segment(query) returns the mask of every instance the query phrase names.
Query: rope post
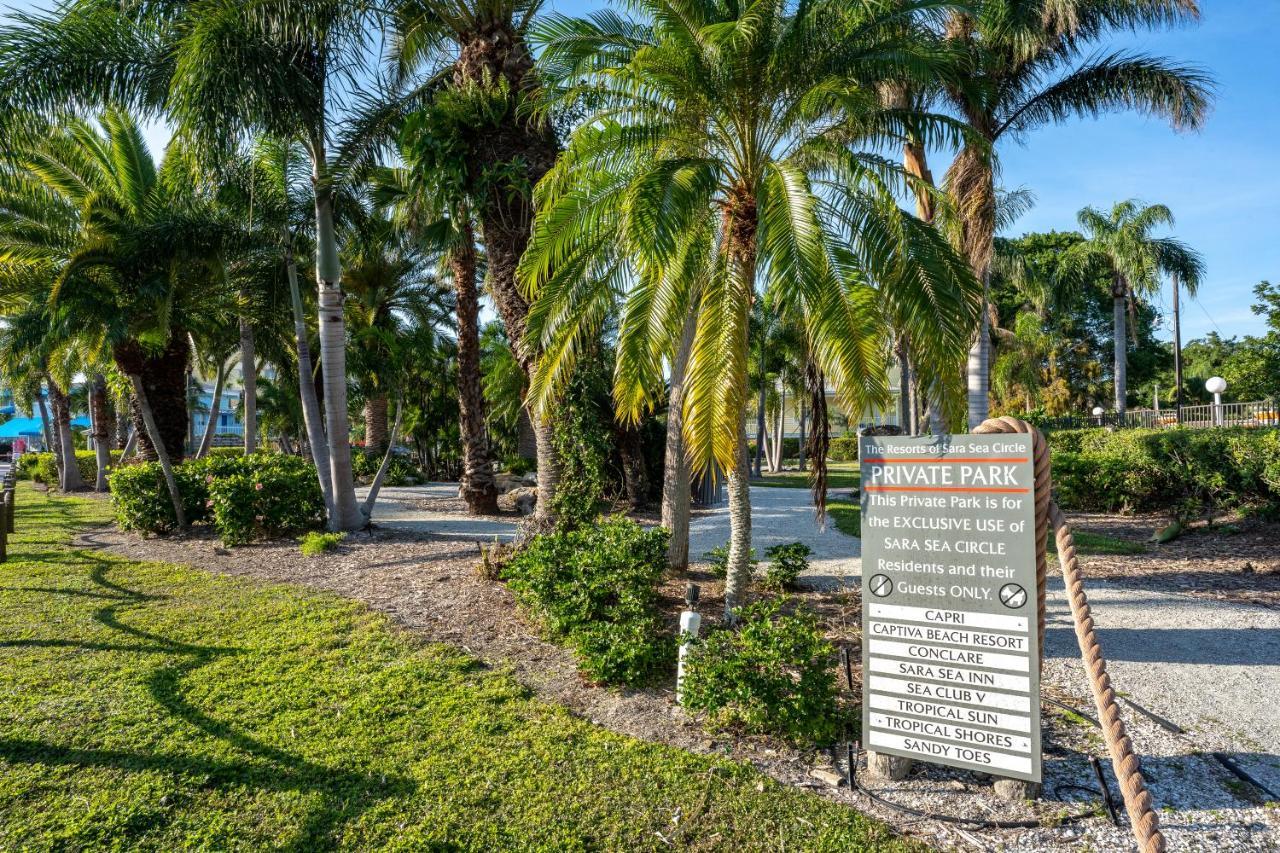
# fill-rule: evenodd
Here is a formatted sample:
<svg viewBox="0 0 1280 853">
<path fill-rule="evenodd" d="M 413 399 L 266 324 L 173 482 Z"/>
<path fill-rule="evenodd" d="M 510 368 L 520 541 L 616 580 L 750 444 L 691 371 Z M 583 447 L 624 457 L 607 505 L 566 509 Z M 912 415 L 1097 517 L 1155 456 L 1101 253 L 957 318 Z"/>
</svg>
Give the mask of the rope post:
<svg viewBox="0 0 1280 853">
<path fill-rule="evenodd" d="M 1146 789 L 1139 760 L 1128 737 L 1096 634 L 1072 532 L 1063 513 L 1053 500 L 1049 449 L 1041 433 L 1027 422 L 1006 417 L 985 421 L 975 433 L 1032 433 L 1035 482 L 1035 513 L 1037 532 L 1037 585 L 1041 663 L 1042 667 L 1047 575 L 1047 534 L 1049 525 L 1053 527 L 1059 560 L 1079 646 L 1107 746 L 1139 849 L 1143 853 L 1164 853 L 1166 845 L 1150 793 Z M 998 780 L 997 788 L 1003 783 L 1016 780 Z"/>
</svg>

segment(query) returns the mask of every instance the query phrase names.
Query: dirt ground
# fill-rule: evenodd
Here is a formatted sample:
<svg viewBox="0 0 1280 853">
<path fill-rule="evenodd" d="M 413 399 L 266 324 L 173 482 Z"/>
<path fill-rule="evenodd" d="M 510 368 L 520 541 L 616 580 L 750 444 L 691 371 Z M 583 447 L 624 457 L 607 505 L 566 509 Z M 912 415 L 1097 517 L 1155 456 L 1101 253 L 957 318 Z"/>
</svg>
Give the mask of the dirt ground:
<svg viewBox="0 0 1280 853">
<path fill-rule="evenodd" d="M 1086 577 L 1134 588 L 1172 592 L 1225 601 L 1280 608 L 1280 523 L 1251 519 L 1231 518 L 1212 525 L 1194 525 L 1171 543 L 1159 544 L 1149 542 L 1153 532 L 1168 523 L 1164 518 L 1152 516 L 1132 517 L 1096 514 L 1072 514 L 1069 519 L 1075 529 L 1146 545 L 1144 553 L 1133 555 L 1086 554 L 1082 560 Z"/>
</svg>

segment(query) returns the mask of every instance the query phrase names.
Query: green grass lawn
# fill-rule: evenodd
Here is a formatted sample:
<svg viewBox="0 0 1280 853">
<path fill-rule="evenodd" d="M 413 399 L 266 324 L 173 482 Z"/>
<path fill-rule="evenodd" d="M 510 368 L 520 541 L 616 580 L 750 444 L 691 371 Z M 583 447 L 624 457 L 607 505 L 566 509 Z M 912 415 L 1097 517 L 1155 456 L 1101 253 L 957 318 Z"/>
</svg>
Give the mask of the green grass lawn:
<svg viewBox="0 0 1280 853">
<path fill-rule="evenodd" d="M 1077 551 L 1083 555 L 1095 555 L 1128 556 L 1146 553 L 1148 549 L 1144 543 L 1080 530 L 1072 530 Z M 1051 530 L 1048 542 L 1050 554 L 1056 554 L 1056 539 Z"/>
<path fill-rule="evenodd" d="M 750 768 L 612 734 L 533 697 L 510 677 L 450 648 L 422 643 L 358 603 L 289 586 L 257 585 L 175 565 L 136 562 L 72 549 L 65 544 L 73 532 L 109 516 L 104 501 L 46 497 L 20 483 L 16 536 L 0 573 L 0 849 L 486 849 L 759 849 L 833 850 L 906 849 L 884 826 L 811 794 L 778 786 Z"/>
<path fill-rule="evenodd" d="M 784 471 L 777 473 L 764 472 L 763 478 L 751 480 L 751 485 L 755 486 L 809 489 L 809 471 Z M 846 489 L 858 486 L 860 477 L 859 463 L 855 462 L 828 462 L 828 489 Z M 790 460 L 789 464 L 795 464 L 795 460 Z"/>
</svg>

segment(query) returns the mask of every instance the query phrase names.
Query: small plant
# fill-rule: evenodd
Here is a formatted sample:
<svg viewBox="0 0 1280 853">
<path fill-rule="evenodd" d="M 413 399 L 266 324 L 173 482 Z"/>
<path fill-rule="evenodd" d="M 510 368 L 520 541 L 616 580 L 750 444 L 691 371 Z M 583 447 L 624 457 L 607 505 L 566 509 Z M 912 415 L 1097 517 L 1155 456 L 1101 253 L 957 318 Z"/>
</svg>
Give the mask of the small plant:
<svg viewBox="0 0 1280 853">
<path fill-rule="evenodd" d="M 659 528 L 648 530 L 623 517 L 604 519 L 595 525 L 534 536 L 527 546 L 498 568 L 519 601 L 537 617 L 550 636 L 565 641 L 576 651 L 583 673 L 598 682 L 632 684 L 643 683 L 674 660 L 675 640 L 662 626 L 658 610 L 658 585 L 664 573 L 667 533 Z"/>
<path fill-rule="evenodd" d="M 813 614 L 802 612 L 790 615 L 783 612 L 787 598 L 759 601 L 739 611 L 739 626 L 712 629 L 704 638 L 692 640 L 683 687 L 683 702 L 687 708 L 706 712 L 713 726 L 739 725 L 748 733 L 773 734 L 798 743 L 828 743 L 837 735 L 841 725 L 837 705 L 837 686 L 833 665 L 836 651 L 823 635 Z"/>
<path fill-rule="evenodd" d="M 729 550 L 729 542 L 724 545 L 715 547 L 703 554 L 710 564 L 710 572 L 717 578 L 727 578 L 727 570 Z M 749 554 L 749 560 L 753 575 L 758 564 L 756 553 L 754 547 Z"/>
<path fill-rule="evenodd" d="M 328 532 L 310 531 L 300 539 L 300 550 L 305 556 L 314 557 L 335 549 L 346 538 L 346 534 L 342 532 Z"/>
<path fill-rule="evenodd" d="M 780 591 L 793 588 L 800 574 L 809 567 L 808 558 L 813 552 L 811 548 L 802 542 L 774 545 L 767 550 L 766 555 L 770 561 L 766 569 L 763 585 L 769 589 Z"/>
</svg>

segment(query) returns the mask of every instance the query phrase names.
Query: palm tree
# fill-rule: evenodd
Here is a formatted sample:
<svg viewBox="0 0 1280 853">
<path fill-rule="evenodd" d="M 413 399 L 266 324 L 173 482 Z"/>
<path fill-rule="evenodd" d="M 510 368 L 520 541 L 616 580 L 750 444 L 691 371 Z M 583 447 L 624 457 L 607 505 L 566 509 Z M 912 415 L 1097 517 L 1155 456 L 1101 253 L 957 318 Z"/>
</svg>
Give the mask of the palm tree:
<svg viewBox="0 0 1280 853">
<path fill-rule="evenodd" d="M 60 338 L 108 355 L 134 387 L 133 414 L 143 456 L 159 460 L 171 484 L 171 496 L 178 501 L 170 465 L 182 460 L 188 435 L 187 376 L 191 333 L 219 324 L 232 305 L 223 258 L 235 229 L 214 211 L 209 199 L 192 193 L 182 177 L 182 153 L 172 153 L 160 167 L 153 161 L 135 119 L 114 107 L 101 116 L 102 131 L 79 119 L 48 128 L 39 144 L 17 146 L 0 191 L 0 244 L 6 267 L 0 274 L 18 279 L 36 269 L 46 273 L 48 282 L 28 294 L 33 301 L 45 300 Z"/>
<path fill-rule="evenodd" d="M 412 232 L 424 247 L 441 252 L 454 293 L 458 369 L 459 429 L 462 442 L 463 462 L 460 491 L 471 515 L 491 515 L 497 513 L 497 492 L 486 426 L 486 411 L 481 368 L 479 265 L 472 214 L 464 191 L 449 173 L 441 173 L 417 164 L 412 146 L 404 146 L 401 157 L 409 164 L 404 170 L 387 170 L 378 180 L 377 194 L 384 205 L 392 205 L 399 225 Z"/>
<path fill-rule="evenodd" d="M 539 0 L 400 0 L 396 10 L 396 44 L 394 52 L 402 78 L 444 64 L 451 79 L 449 90 L 437 92 L 433 108 L 419 120 L 410 140 L 417 168 L 451 177 L 479 226 L 487 264 L 487 285 L 513 350 L 527 376 L 531 376 L 539 353 L 536 340 L 527 340 L 526 327 L 529 305 L 517 284 L 517 268 L 529 242 L 533 218 L 532 190 L 555 163 L 559 146 L 550 123 L 529 108 L 538 87 L 534 58 L 525 36 L 541 4 Z M 538 518 L 550 519 L 560 473 L 549 421 L 541 415 L 534 419 L 539 487 Z"/>
<path fill-rule="evenodd" d="M 1158 293 L 1163 275 L 1174 275 L 1193 297 L 1204 273 L 1204 262 L 1197 252 L 1174 238 L 1153 236 L 1154 229 L 1173 226 L 1175 219 L 1165 205 L 1144 205 L 1134 200 L 1118 202 L 1108 214 L 1088 206 L 1079 212 L 1078 219 L 1086 240 L 1073 246 L 1064 253 L 1062 274 L 1067 281 L 1083 281 L 1090 275 L 1105 274 L 1111 281 L 1114 330 L 1114 403 L 1116 412 L 1122 414 L 1126 408 L 1126 316 L 1134 307 L 1134 299 Z"/>
<path fill-rule="evenodd" d="M 1199 19 L 1197 0 L 984 0 L 975 11 L 960 10 L 949 13 L 944 32 L 945 40 L 962 54 L 965 74 L 936 91 L 979 140 L 961 147 L 945 178 L 960 220 L 956 240 L 985 289 L 988 285 L 996 224 L 995 153 L 1006 140 L 1016 140 L 1039 128 L 1117 110 L 1131 110 L 1166 118 L 1175 129 L 1198 128 L 1204 121 L 1211 98 L 1211 79 L 1201 70 L 1142 53 L 1095 53 L 1097 45 L 1111 33 L 1181 24 Z M 990 312 L 983 310 L 969 360 L 969 426 L 974 427 L 987 418 L 990 353 Z"/>
<path fill-rule="evenodd" d="M 912 307 L 900 313 L 941 362 L 959 366 L 976 313 L 978 286 L 964 264 L 936 233 L 899 208 L 893 193 L 903 187 L 902 172 L 881 158 L 847 148 L 848 138 L 888 143 L 900 139 L 905 124 L 936 136 L 951 126 L 940 118 L 886 113 L 872 92 L 885 76 L 916 79 L 941 72 L 937 58 L 897 31 L 893 3 L 790 5 L 780 0 L 730 8 L 710 0 L 637 0 L 640 22 L 602 13 L 587 21 L 553 17 L 542 29 L 547 72 L 565 100 L 583 94 L 587 118 L 574 132 L 560 161 L 537 188 L 538 218 L 520 273 L 533 300 L 527 332 L 543 350 L 529 392 L 538 410 L 547 411 L 572 372 L 577 350 L 592 341 L 618 290 L 626 292 L 617 338 L 614 396 L 619 415 L 635 421 L 653 402 L 688 315 L 697 315 L 682 402 L 687 456 L 702 471 L 714 464 L 727 473 L 731 530 L 725 605 L 731 621 L 749 583 L 750 511 L 744 416 L 748 393 L 748 317 L 761 285 L 778 309 L 802 320 L 812 351 L 851 412 L 888 396 L 884 365 L 887 305 Z"/>
<path fill-rule="evenodd" d="M 118 101 L 171 118 L 180 137 L 192 138 L 211 151 L 229 151 L 238 140 L 260 133 L 301 145 L 310 161 L 320 342 L 331 489 L 330 528 L 347 531 L 366 524 L 355 497 L 350 455 L 345 348 L 346 339 L 335 206 L 340 189 L 375 152 L 370 141 L 381 137 L 380 128 L 359 120 L 368 116 L 349 109 L 349 83 L 377 65 L 370 35 L 382 29 L 383 7 L 365 0 L 257 0 L 253 3 L 197 2 L 168 4 L 120 3 L 115 0 L 78 0 L 46 16 L 18 16 L 18 25 L 0 33 L 0 104 L 29 113 L 53 113 L 71 106 Z"/>
</svg>

